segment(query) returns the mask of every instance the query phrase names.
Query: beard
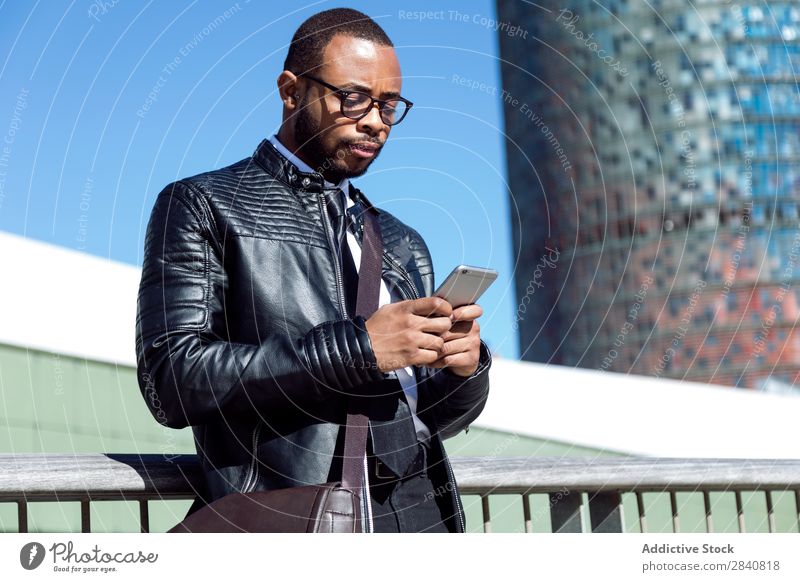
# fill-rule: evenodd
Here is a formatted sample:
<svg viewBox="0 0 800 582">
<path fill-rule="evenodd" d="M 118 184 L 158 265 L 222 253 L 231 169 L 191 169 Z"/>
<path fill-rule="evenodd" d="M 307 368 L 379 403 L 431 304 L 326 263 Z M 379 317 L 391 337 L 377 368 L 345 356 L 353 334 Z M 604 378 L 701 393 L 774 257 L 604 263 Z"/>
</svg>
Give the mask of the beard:
<svg viewBox="0 0 800 582">
<path fill-rule="evenodd" d="M 319 121 L 312 118 L 304 98 L 298 105 L 295 126 L 295 140 L 300 149 L 311 162 L 312 167 L 330 182 L 336 184 L 345 178 L 355 178 L 363 175 L 382 150 L 382 146 L 378 149 L 372 159 L 360 170 L 351 170 L 342 159 L 350 150 L 350 145 L 358 142 L 373 141 L 368 139 L 341 141 L 332 148 L 327 148 L 322 141 Z"/>
</svg>

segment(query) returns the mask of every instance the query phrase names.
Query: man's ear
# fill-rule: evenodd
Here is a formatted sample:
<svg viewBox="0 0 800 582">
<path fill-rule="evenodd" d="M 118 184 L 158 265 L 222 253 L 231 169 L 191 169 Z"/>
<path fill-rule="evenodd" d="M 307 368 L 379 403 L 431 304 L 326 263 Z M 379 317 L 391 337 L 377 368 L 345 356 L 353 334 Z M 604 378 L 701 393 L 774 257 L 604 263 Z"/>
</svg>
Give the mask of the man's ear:
<svg viewBox="0 0 800 582">
<path fill-rule="evenodd" d="M 298 79 L 296 75 L 290 71 L 284 70 L 277 79 L 277 84 L 280 96 L 285 108 L 292 110 L 296 109 L 298 105 L 300 95 L 298 86 Z"/>
</svg>

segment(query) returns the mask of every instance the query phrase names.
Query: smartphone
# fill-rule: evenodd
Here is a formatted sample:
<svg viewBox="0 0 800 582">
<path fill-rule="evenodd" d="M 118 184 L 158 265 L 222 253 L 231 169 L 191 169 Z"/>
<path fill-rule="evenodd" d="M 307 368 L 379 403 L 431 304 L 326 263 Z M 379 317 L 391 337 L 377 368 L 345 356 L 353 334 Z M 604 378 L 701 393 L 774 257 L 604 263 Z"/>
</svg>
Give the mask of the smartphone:
<svg viewBox="0 0 800 582">
<path fill-rule="evenodd" d="M 462 265 L 454 268 L 445 280 L 435 291 L 434 295 L 445 299 L 454 307 L 475 303 L 478 299 L 492 283 L 497 278 L 498 272 L 491 269 Z"/>
</svg>

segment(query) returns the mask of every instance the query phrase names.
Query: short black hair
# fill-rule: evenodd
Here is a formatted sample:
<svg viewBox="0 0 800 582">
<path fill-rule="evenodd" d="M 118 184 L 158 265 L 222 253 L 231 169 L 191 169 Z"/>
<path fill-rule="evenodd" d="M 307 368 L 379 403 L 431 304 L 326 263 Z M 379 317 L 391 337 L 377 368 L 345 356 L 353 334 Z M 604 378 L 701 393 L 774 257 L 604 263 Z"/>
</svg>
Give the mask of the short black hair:
<svg viewBox="0 0 800 582">
<path fill-rule="evenodd" d="M 343 34 L 371 41 L 384 46 L 394 46 L 385 31 L 367 15 L 359 11 L 348 8 L 335 8 L 320 12 L 310 17 L 302 23 L 293 36 L 284 65 L 284 70 L 288 70 L 297 75 L 311 72 L 322 65 L 322 56 L 325 48 L 335 35 Z"/>
</svg>

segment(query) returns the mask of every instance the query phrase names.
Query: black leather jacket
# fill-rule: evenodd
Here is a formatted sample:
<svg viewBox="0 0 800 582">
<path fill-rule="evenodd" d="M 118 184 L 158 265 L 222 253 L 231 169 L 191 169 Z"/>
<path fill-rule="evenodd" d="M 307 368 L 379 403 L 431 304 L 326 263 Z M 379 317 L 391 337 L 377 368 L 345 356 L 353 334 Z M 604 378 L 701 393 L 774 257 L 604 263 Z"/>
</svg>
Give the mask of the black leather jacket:
<svg viewBox="0 0 800 582">
<path fill-rule="evenodd" d="M 237 491 L 254 491 L 333 481 L 340 478 L 346 403 L 345 393 L 384 388 L 392 381 L 379 371 L 362 319 L 346 314 L 338 261 L 334 261 L 332 231 L 322 198 L 323 178 L 319 173 L 302 173 L 265 139 L 252 156 L 218 170 L 170 183 L 158 194 L 147 229 L 137 309 L 136 348 L 139 385 L 151 412 L 162 425 L 175 428 L 191 426 L 208 485 L 195 506 Z M 479 369 L 471 378 L 461 378 L 448 371 L 417 367 L 418 415 L 431 430 L 431 477 L 446 506 L 450 531 L 464 531 L 464 517 L 452 472 L 441 441 L 467 428 L 483 409 L 488 393 L 489 350 L 482 343 Z M 406 300 L 431 295 L 435 279 L 428 249 L 419 234 L 384 210 L 378 213 L 384 245 L 383 278 Z M 370 420 L 372 450 L 396 475 L 402 475 L 417 448 L 413 423 L 401 390 L 396 390 L 384 415 Z M 371 206 L 362 193 L 352 186 L 350 194 L 358 205 Z"/>
</svg>

